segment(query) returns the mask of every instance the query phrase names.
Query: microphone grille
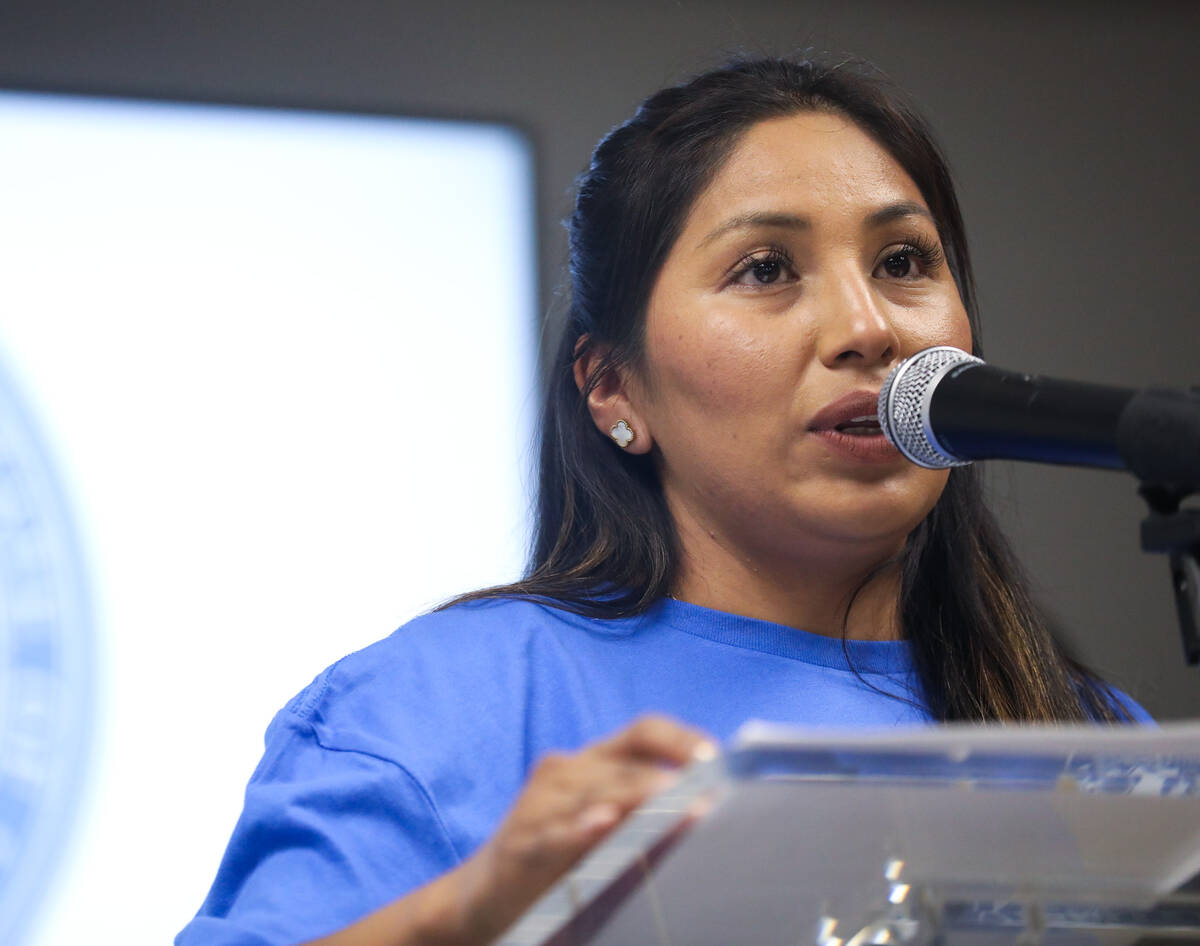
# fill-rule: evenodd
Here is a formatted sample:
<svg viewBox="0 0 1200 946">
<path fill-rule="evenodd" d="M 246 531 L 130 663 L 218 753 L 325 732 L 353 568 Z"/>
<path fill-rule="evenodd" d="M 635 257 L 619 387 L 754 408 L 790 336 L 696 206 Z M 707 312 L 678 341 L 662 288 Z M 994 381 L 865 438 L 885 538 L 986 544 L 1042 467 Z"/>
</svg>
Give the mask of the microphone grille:
<svg viewBox="0 0 1200 946">
<path fill-rule="evenodd" d="M 941 378 L 958 365 L 969 363 L 983 363 L 981 359 L 951 346 L 938 346 L 925 349 L 900 362 L 889 374 L 880 391 L 877 414 L 884 435 L 911 462 L 928 469 L 942 469 L 969 463 L 953 455 L 938 442 L 929 423 L 929 407 L 933 392 Z"/>
</svg>

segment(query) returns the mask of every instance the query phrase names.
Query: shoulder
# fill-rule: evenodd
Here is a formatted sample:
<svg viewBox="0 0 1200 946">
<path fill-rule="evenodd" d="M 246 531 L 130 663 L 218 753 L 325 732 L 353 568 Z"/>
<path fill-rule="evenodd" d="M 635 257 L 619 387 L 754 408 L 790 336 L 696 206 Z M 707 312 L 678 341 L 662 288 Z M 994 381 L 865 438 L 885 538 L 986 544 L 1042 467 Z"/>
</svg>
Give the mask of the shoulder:
<svg viewBox="0 0 1200 946">
<path fill-rule="evenodd" d="M 329 666 L 277 714 L 268 731 L 266 751 L 247 788 L 246 803 L 217 880 L 199 917 L 178 942 L 244 942 L 261 921 L 279 929 L 264 941 L 294 942 L 342 925 L 455 865 L 489 836 L 519 790 L 529 765 L 547 748 L 568 748 L 592 737 L 595 717 L 591 692 L 572 679 L 571 662 L 588 662 L 586 642 L 622 632 L 619 625 L 576 616 L 545 604 L 516 600 L 489 599 L 421 615 L 384 639 Z"/>
<path fill-rule="evenodd" d="M 622 631 L 608 622 L 575 615 L 547 603 L 499 598 L 458 604 L 416 617 L 383 640 L 345 657 L 322 672 L 282 710 L 272 727 L 311 727 L 323 746 L 420 761 L 439 742 L 430 733 L 473 742 L 497 736 L 500 729 L 513 726 L 521 733 L 526 704 L 547 688 L 538 682 L 563 677 L 578 658 L 581 640 Z"/>
<path fill-rule="evenodd" d="M 570 613 L 546 603 L 525 600 L 496 598 L 457 604 L 416 617 L 385 638 L 338 661 L 323 672 L 288 708 L 302 716 L 311 716 L 335 694 L 380 690 L 391 692 L 398 677 L 417 678 L 451 671 L 458 681 L 475 672 L 495 673 L 499 665 L 527 656 L 531 648 L 552 648 L 555 642 L 587 631 L 589 623 L 604 623 Z"/>
</svg>

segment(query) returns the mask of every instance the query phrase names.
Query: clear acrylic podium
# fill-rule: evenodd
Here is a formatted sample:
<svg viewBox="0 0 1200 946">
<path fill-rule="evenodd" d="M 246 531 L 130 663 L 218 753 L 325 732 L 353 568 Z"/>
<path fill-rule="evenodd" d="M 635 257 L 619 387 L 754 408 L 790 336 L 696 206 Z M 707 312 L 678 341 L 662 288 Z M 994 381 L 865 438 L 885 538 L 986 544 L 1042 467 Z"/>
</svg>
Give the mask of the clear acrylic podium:
<svg viewBox="0 0 1200 946">
<path fill-rule="evenodd" d="M 503 946 L 855 946 L 886 944 L 949 946 L 1200 943 L 1200 783 L 1200 724 L 1168 724 L 1161 727 L 937 727 L 879 732 L 802 731 L 749 723 L 721 759 L 691 767 L 674 787 L 650 800 L 549 892 L 498 941 Z"/>
</svg>

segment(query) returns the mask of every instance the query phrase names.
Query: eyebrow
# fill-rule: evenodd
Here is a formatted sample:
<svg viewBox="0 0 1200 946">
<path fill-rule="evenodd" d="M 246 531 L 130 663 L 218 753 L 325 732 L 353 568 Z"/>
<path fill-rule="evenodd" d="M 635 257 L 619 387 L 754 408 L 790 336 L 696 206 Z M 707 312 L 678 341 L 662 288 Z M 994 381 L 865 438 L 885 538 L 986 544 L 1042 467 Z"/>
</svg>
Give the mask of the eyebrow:
<svg viewBox="0 0 1200 946">
<path fill-rule="evenodd" d="M 877 227 L 901 218 L 912 216 L 917 216 L 932 220 L 932 215 L 927 208 L 917 202 L 909 201 L 900 201 L 888 205 L 868 215 L 866 222 L 869 227 Z"/>
<path fill-rule="evenodd" d="M 811 223 L 808 218 L 793 214 L 778 212 L 749 212 L 726 220 L 702 239 L 697 248 L 702 248 L 730 231 L 760 227 L 769 227 L 799 230 L 811 228 Z"/>
<path fill-rule="evenodd" d="M 702 248 L 730 231 L 763 227 L 770 227 L 797 230 L 811 229 L 811 222 L 807 217 L 789 213 L 760 211 L 742 214 L 725 221 L 703 238 L 697 248 Z M 932 215 L 923 205 L 912 201 L 898 201 L 874 211 L 865 218 L 866 227 L 875 228 L 905 217 L 917 216 L 932 220 Z"/>
</svg>

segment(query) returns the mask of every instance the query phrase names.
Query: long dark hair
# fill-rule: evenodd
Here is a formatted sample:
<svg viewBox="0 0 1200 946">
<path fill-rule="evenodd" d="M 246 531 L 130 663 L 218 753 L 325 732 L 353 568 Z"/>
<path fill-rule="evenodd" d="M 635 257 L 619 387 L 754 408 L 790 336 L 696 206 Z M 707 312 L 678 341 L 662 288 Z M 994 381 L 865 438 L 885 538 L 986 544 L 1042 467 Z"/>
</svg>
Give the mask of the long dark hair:
<svg viewBox="0 0 1200 946">
<path fill-rule="evenodd" d="M 528 573 L 521 582 L 468 594 L 456 601 L 502 596 L 542 599 L 577 613 L 609 618 L 639 613 L 669 593 L 678 562 L 676 534 L 651 457 L 622 453 L 596 429 L 572 374 L 575 362 L 590 346 L 607 353 L 590 376 L 589 386 L 615 367 L 637 363 L 642 354 L 646 306 L 655 280 L 693 204 L 748 128 L 765 119 L 818 110 L 842 113 L 874 138 L 914 180 L 933 215 L 976 340 L 980 339 L 978 313 L 965 232 L 948 166 L 926 124 L 896 87 L 863 64 L 757 59 L 740 60 L 650 96 L 631 119 L 611 131 L 596 148 L 589 169 L 580 177 L 574 211 L 569 220 L 571 296 L 566 324 L 551 371 L 542 421 L 539 488 L 534 541 Z M 908 538 L 901 560 L 900 628 L 911 645 L 927 708 L 938 720 L 1112 720 L 1126 716 L 1110 691 L 1069 657 L 1047 629 L 1002 534 L 984 504 L 981 483 L 972 468 L 954 469 L 936 506 Z"/>
</svg>

